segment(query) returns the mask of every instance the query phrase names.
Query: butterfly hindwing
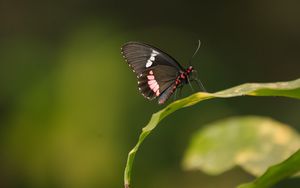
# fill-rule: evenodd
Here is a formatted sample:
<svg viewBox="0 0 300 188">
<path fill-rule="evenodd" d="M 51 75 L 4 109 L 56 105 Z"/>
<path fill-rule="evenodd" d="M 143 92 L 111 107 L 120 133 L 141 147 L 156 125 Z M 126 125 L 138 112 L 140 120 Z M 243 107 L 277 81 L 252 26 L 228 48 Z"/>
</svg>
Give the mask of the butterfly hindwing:
<svg viewBox="0 0 300 188">
<path fill-rule="evenodd" d="M 159 96 L 174 83 L 178 75 L 178 71 L 175 69 L 169 66 L 163 65 L 158 65 L 150 69 L 143 72 L 142 76 L 138 77 L 138 87 L 143 96 L 150 100 L 155 98 Z"/>
</svg>

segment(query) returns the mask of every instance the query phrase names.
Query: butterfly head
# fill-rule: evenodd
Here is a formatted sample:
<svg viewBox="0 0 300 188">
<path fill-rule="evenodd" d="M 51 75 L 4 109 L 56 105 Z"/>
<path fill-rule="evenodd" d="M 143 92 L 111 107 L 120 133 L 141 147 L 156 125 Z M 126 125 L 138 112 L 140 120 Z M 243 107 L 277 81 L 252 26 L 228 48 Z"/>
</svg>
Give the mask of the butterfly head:
<svg viewBox="0 0 300 188">
<path fill-rule="evenodd" d="M 187 75 L 191 74 L 194 70 L 195 69 L 191 66 L 189 66 L 186 70 Z"/>
<path fill-rule="evenodd" d="M 191 66 L 189 66 L 186 71 L 186 72 L 188 75 L 190 80 L 192 81 L 197 79 L 198 78 L 198 74 L 196 70 Z"/>
<path fill-rule="evenodd" d="M 198 72 L 190 66 L 187 70 L 191 70 L 188 76 L 190 81 L 195 81 L 200 88 L 204 91 L 206 92 L 206 90 L 198 77 Z"/>
</svg>

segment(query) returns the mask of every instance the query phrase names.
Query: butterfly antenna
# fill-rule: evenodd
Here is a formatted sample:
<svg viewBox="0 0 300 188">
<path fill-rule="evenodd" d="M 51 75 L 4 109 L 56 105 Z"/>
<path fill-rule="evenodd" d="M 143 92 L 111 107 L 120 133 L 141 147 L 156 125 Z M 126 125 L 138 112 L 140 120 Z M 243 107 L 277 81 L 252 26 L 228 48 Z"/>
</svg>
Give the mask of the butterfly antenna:
<svg viewBox="0 0 300 188">
<path fill-rule="evenodd" d="M 192 60 L 197 53 L 200 48 L 201 44 L 201 42 L 202 41 L 198 40 L 198 44 L 197 48 L 191 58 L 190 57 L 189 65 L 192 65 Z"/>
<path fill-rule="evenodd" d="M 192 60 L 199 50 L 201 45 L 201 41 L 199 40 L 198 39 L 198 44 L 197 48 L 191 58 L 189 62 L 190 66 L 192 65 Z M 202 91 L 206 92 L 206 90 L 203 85 L 200 79 L 198 78 L 194 79 L 196 82 L 198 86 Z M 191 84 L 190 85 L 191 87 Z"/>
</svg>

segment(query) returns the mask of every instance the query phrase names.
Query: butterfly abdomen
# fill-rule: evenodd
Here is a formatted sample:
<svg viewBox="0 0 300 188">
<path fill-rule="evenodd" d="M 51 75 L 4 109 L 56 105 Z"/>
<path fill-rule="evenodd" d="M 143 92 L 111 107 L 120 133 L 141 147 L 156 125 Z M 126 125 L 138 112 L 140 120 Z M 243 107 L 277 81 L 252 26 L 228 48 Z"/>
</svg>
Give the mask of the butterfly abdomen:
<svg viewBox="0 0 300 188">
<path fill-rule="evenodd" d="M 161 104 L 165 103 L 169 97 L 173 94 L 177 87 L 175 83 L 174 84 L 164 91 L 161 95 L 158 100 L 158 103 Z"/>
</svg>

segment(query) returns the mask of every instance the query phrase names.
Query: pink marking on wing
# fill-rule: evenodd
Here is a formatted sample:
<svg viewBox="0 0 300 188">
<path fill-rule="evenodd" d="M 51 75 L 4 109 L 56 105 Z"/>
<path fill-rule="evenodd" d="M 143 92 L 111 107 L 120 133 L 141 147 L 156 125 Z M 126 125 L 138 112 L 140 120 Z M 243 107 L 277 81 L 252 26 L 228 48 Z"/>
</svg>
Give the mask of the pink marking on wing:
<svg viewBox="0 0 300 188">
<path fill-rule="evenodd" d="M 157 80 L 149 80 L 148 83 L 148 85 L 150 85 L 158 82 L 155 81 Z"/>
<path fill-rule="evenodd" d="M 157 83 L 153 89 L 153 90 L 156 94 L 156 92 L 159 88 L 159 85 Z"/>
<path fill-rule="evenodd" d="M 150 69 L 149 74 L 152 74 L 153 76 L 153 71 L 151 70 Z"/>
<path fill-rule="evenodd" d="M 150 85 L 149 86 L 151 90 L 155 90 L 154 89 L 158 84 L 156 82 Z"/>
<path fill-rule="evenodd" d="M 159 96 L 160 95 L 160 91 L 158 89 L 156 92 L 156 96 Z"/>
<path fill-rule="evenodd" d="M 154 80 L 154 76 L 153 75 L 149 75 L 146 77 L 150 80 Z"/>
</svg>

